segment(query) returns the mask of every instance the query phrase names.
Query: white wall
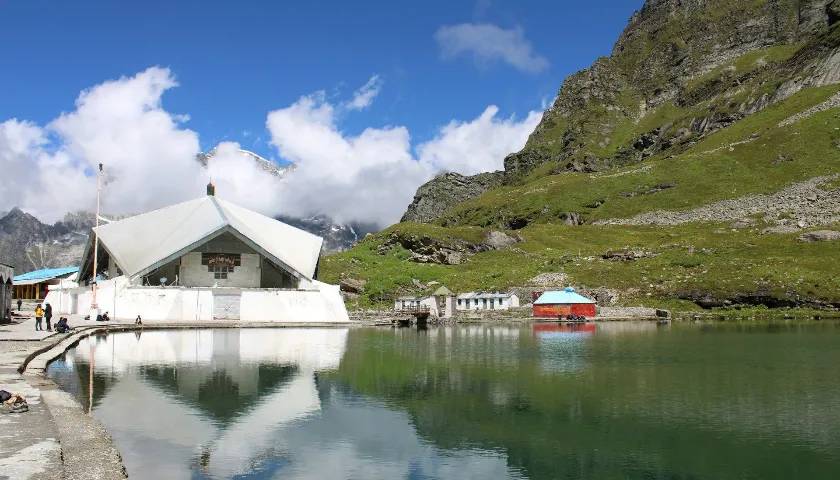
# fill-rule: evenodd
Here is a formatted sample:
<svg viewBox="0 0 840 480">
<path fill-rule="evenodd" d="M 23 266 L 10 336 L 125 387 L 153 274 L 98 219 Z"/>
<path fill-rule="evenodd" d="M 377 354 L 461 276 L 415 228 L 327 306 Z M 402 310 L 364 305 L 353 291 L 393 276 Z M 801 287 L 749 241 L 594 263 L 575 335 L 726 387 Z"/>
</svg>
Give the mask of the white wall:
<svg viewBox="0 0 840 480">
<path fill-rule="evenodd" d="M 139 313 L 145 321 L 212 321 L 213 307 L 213 288 L 161 287 L 149 287 L 131 286 L 124 276 L 120 277 L 99 283 L 97 298 L 100 312 L 108 312 L 112 319 L 133 320 Z M 339 287 L 314 281 L 310 290 L 245 289 L 226 289 L 226 293 L 233 291 L 241 293 L 240 321 L 291 322 L 348 322 L 349 318 L 339 291 Z M 46 298 L 60 314 L 89 314 L 92 293 L 90 286 L 64 289 L 53 289 Z M 76 311 L 71 311 L 74 295 L 77 299 Z"/>
<path fill-rule="evenodd" d="M 260 258 L 259 254 L 241 254 L 241 266 L 235 267 L 233 272 L 227 274 L 228 279 L 214 279 L 214 274 L 208 270 L 208 266 L 201 264 L 202 252 L 189 252 L 181 258 L 180 281 L 182 285 L 198 287 L 211 287 L 215 285 L 223 287 L 259 288 L 261 279 Z"/>
<path fill-rule="evenodd" d="M 240 320 L 245 321 L 297 322 L 341 322 L 350 321 L 338 286 L 330 285 L 315 281 L 313 286 L 318 289 L 308 290 L 277 290 L 273 289 L 247 290 L 242 291 L 240 311 Z"/>
<path fill-rule="evenodd" d="M 481 310 L 507 310 L 513 307 L 519 307 L 519 301 L 517 295 L 510 295 L 510 296 L 503 298 L 503 302 L 500 306 L 498 296 L 492 299 L 493 303 L 491 309 L 491 298 L 488 297 L 481 297 L 466 299 L 462 299 L 461 306 L 456 299 L 455 303 L 455 307 L 458 311 Z M 478 305 L 474 304 L 477 299 L 478 301 Z M 486 307 L 485 304 L 485 298 L 486 298 Z"/>
</svg>

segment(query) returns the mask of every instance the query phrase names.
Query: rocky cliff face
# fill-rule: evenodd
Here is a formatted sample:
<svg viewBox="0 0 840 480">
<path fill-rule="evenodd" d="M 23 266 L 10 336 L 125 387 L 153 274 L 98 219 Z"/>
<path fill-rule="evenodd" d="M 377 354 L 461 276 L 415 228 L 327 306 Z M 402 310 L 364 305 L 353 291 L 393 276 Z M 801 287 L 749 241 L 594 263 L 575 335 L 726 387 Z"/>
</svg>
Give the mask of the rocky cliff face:
<svg viewBox="0 0 840 480">
<path fill-rule="evenodd" d="M 15 265 L 17 273 L 43 268 L 73 265 L 77 264 L 82 254 L 87 237 L 87 233 L 94 223 L 94 215 L 83 212 L 70 213 L 62 220 L 53 225 L 45 224 L 32 215 L 15 208 L 0 218 L 0 262 Z"/>
<path fill-rule="evenodd" d="M 838 82 L 838 39 L 829 31 L 838 20 L 839 0 L 775 0 L 740 2 L 725 0 L 648 0 L 632 18 L 616 43 L 611 56 L 597 60 L 593 66 L 568 78 L 550 108 L 522 151 L 505 159 L 506 182 L 514 182 L 543 164 L 554 164 L 552 171 L 596 171 L 640 161 L 655 153 L 692 144 L 705 136 L 787 97 L 807 86 L 816 86 Z M 686 110 L 669 118 L 655 118 L 661 107 Z"/>
<path fill-rule="evenodd" d="M 471 198 L 477 197 L 490 188 L 501 185 L 503 177 L 503 172 L 490 172 L 469 177 L 454 173 L 446 173 L 439 175 L 419 188 L 412 202 L 409 206 L 401 221 L 423 223 L 433 221 L 449 208 Z"/>
<path fill-rule="evenodd" d="M 610 56 L 598 59 L 591 67 L 568 77 L 522 151 L 507 156 L 502 182 L 515 185 L 535 176 L 568 172 L 594 172 L 635 163 L 657 154 L 678 154 L 705 137 L 789 97 L 804 88 L 840 83 L 840 33 L 836 27 L 840 19 L 840 0 L 776 0 L 742 1 L 720 0 L 649 0 L 634 14 L 617 41 Z M 446 183 L 436 180 L 421 187 L 403 220 L 432 222 L 444 212 L 422 207 L 421 203 L 444 208 L 481 194 L 487 189 L 455 189 L 449 194 Z M 476 177 L 461 177 L 459 184 L 470 184 Z"/>
<path fill-rule="evenodd" d="M 338 224 L 328 217 L 323 215 L 304 218 L 298 218 L 283 216 L 276 218 L 283 222 L 324 238 L 323 250 L 328 253 L 343 251 L 349 249 L 368 234 L 378 231 L 377 226 L 369 224 L 361 224 L 357 223 L 345 224 Z"/>
</svg>

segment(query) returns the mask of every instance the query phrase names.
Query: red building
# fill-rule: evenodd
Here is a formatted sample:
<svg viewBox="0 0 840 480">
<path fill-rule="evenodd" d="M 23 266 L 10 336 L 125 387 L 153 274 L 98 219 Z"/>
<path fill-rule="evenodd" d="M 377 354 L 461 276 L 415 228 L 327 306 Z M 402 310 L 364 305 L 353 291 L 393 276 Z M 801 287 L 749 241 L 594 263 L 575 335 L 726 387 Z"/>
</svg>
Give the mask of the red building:
<svg viewBox="0 0 840 480">
<path fill-rule="evenodd" d="M 569 287 L 561 291 L 551 291 L 543 293 L 533 304 L 533 317 L 538 318 L 550 318 L 554 319 L 571 315 L 583 316 L 587 318 L 593 318 L 597 315 L 596 308 L 596 302 L 590 299 L 576 293 L 574 288 Z"/>
</svg>

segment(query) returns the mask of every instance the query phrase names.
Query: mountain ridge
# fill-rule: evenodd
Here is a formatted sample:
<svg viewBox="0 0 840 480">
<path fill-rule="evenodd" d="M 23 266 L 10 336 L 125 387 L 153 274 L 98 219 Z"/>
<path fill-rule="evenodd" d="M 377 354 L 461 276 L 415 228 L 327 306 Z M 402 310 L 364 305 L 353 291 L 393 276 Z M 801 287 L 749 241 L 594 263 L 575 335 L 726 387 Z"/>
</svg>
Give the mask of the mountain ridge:
<svg viewBox="0 0 840 480">
<path fill-rule="evenodd" d="M 755 2 L 648 0 L 633 16 L 615 44 L 611 56 L 598 58 L 591 66 L 568 77 L 523 149 L 506 157 L 502 176 L 504 184 L 516 184 L 541 167 L 540 175 L 564 172 L 595 172 L 638 163 L 656 154 L 671 150 L 679 152 L 713 133 L 791 96 L 802 89 L 833 84 L 840 81 L 840 53 L 826 54 L 837 48 L 837 38 L 823 38 L 839 20 L 840 0 L 778 1 Z M 445 191 L 446 178 L 437 177 L 418 189 L 421 199 L 431 203 L 452 206 L 445 198 L 429 197 L 428 192 Z M 757 84 L 733 98 L 721 98 L 716 104 L 702 105 L 703 101 L 730 90 L 731 85 L 753 81 Z M 715 18 L 724 22 L 707 31 L 714 23 L 707 21 L 701 29 L 692 29 L 684 25 L 718 7 L 723 9 Z M 727 63 L 754 54 L 754 64 L 741 69 Z M 682 117 L 656 112 L 670 108 L 687 110 Z M 407 209 L 405 220 L 418 220 L 409 214 L 418 207 L 416 198 Z M 777 74 L 787 81 L 767 89 Z M 476 198 L 486 190 L 476 189 L 470 198 Z M 663 43 L 668 47 L 655 49 L 650 45 Z M 473 177 L 465 177 L 463 182 L 470 183 Z"/>
<path fill-rule="evenodd" d="M 16 207 L 8 212 L 0 213 L 0 260 L 13 265 L 21 272 L 44 268 L 76 265 L 80 261 L 90 230 L 95 224 L 95 213 L 80 211 L 66 214 L 64 218 L 52 225 L 42 222 L 37 218 Z M 296 227 L 322 237 L 324 241 L 324 253 L 331 253 L 346 250 L 366 235 L 377 230 L 376 226 L 357 223 L 351 224 L 338 224 L 324 214 L 303 218 L 299 218 L 280 215 L 277 219 Z M 285 167 L 281 167 L 251 151 L 240 149 L 239 152 L 254 161 L 264 171 L 281 178 L 295 170 L 294 164 Z M 205 167 L 212 161 L 215 150 L 197 155 L 196 160 Z"/>
<path fill-rule="evenodd" d="M 327 258 L 322 271 L 328 282 L 348 278 L 366 282 L 367 290 L 351 303 L 359 307 L 385 304 L 394 296 L 426 294 L 424 285 L 439 281 L 454 291 L 528 289 L 574 285 L 588 292 L 609 292 L 597 298 L 607 304 L 662 306 L 690 309 L 732 305 L 840 308 L 840 267 L 835 258 L 840 225 L 840 0 L 755 0 L 740 2 L 717 0 L 648 0 L 623 29 L 610 56 L 596 59 L 592 66 L 568 77 L 523 149 L 506 157 L 500 183 L 485 189 L 470 184 L 471 177 L 459 177 L 460 194 L 450 196 L 445 189 L 450 179 L 442 175 L 421 187 L 402 222 L 366 239 L 347 252 Z M 483 250 L 468 247 L 500 231 L 519 240 L 501 249 Z M 438 253 L 458 248 L 466 253 L 458 264 L 427 261 L 447 257 Z M 562 279 L 549 287 L 533 279 L 548 277 Z M 421 209 L 428 215 L 410 216 Z"/>
</svg>

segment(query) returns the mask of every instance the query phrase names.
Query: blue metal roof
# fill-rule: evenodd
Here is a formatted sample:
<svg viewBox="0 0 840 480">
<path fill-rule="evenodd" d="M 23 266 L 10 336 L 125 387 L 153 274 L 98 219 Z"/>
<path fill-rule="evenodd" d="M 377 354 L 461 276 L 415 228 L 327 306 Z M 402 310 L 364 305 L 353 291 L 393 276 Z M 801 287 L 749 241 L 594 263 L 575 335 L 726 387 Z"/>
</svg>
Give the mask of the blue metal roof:
<svg viewBox="0 0 840 480">
<path fill-rule="evenodd" d="M 40 280 L 47 280 L 78 272 L 79 267 L 62 267 L 60 268 L 43 269 L 29 272 L 13 277 L 13 282 Z"/>
<path fill-rule="evenodd" d="M 549 291 L 542 294 L 534 303 L 535 305 L 554 304 L 594 304 L 596 302 L 588 298 L 576 293 L 574 288 L 569 287 L 561 291 Z"/>
</svg>

